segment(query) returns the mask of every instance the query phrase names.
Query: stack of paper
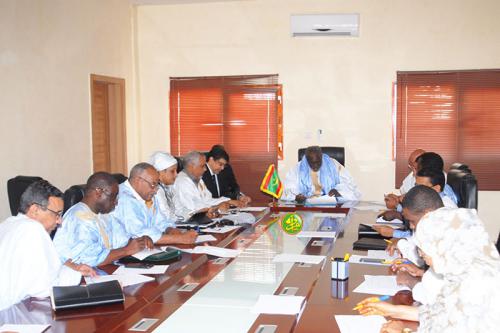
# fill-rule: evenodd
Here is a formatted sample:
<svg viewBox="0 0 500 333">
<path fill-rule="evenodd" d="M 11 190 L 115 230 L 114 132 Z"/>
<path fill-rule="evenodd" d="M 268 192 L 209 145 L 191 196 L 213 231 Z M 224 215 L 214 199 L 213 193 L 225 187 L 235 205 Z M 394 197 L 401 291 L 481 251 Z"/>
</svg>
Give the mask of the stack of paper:
<svg viewBox="0 0 500 333">
<path fill-rule="evenodd" d="M 222 227 L 218 227 L 208 228 L 202 229 L 203 232 L 212 233 L 226 233 L 242 227 L 240 226 L 224 226 Z"/>
<path fill-rule="evenodd" d="M 0 332 L 6 332 L 27 333 L 39 333 L 43 332 L 48 329 L 51 325 L 46 325 L 26 324 L 5 324 L 0 327 Z"/>
<path fill-rule="evenodd" d="M 299 313 L 304 303 L 305 297 L 301 296 L 288 296 L 266 295 L 260 295 L 258 300 L 252 309 L 253 313 L 279 314 L 286 315 L 295 315 Z"/>
<path fill-rule="evenodd" d="M 163 252 L 163 250 L 159 249 L 145 249 L 132 255 L 134 257 L 140 260 L 142 260 L 151 255 Z"/>
<path fill-rule="evenodd" d="M 214 236 L 210 235 L 201 235 L 197 236 L 195 243 L 199 243 L 215 241 L 217 240 Z"/>
<path fill-rule="evenodd" d="M 300 238 L 336 238 L 336 232 L 332 231 L 303 231 L 299 233 L 296 236 Z"/>
<path fill-rule="evenodd" d="M 266 207 L 246 207 L 238 209 L 242 212 L 259 212 L 263 211 L 268 208 Z"/>
<path fill-rule="evenodd" d="M 296 263 L 296 262 L 300 263 L 317 264 L 321 263 L 325 257 L 326 256 L 306 255 L 294 254 L 290 254 L 282 253 L 274 257 L 273 261 L 274 263 L 281 262 L 291 262 Z"/>
<path fill-rule="evenodd" d="M 398 219 L 396 219 L 389 221 L 385 220 L 383 217 L 379 217 L 376 221 L 376 223 L 383 224 L 396 224 L 400 225 L 404 222 Z"/>
<path fill-rule="evenodd" d="M 354 292 L 370 294 L 381 295 L 387 295 L 392 296 L 401 290 L 410 290 L 407 287 L 398 285 L 396 281 L 396 276 L 379 276 L 365 275 L 365 281 L 352 291 Z"/>
<path fill-rule="evenodd" d="M 138 274 L 125 274 L 121 275 L 110 275 L 91 277 L 85 277 L 86 284 L 89 284 L 110 281 L 115 280 L 119 281 L 122 286 L 124 287 L 136 284 L 138 284 L 154 280 L 154 278 Z"/>
<path fill-rule="evenodd" d="M 168 265 L 155 265 L 150 268 L 133 268 L 122 266 L 121 266 L 116 270 L 112 273 L 115 275 L 132 274 L 152 274 L 150 275 L 159 274 L 164 274 L 168 268 Z"/>
<path fill-rule="evenodd" d="M 324 196 L 311 197 L 306 200 L 306 205 L 336 205 L 337 203 L 336 197 L 335 196 L 323 195 Z"/>
<path fill-rule="evenodd" d="M 370 316 L 354 315 L 335 315 L 335 319 L 339 328 L 341 333 L 379 333 L 382 326 L 386 321 L 384 317 L 374 315 Z"/>
</svg>

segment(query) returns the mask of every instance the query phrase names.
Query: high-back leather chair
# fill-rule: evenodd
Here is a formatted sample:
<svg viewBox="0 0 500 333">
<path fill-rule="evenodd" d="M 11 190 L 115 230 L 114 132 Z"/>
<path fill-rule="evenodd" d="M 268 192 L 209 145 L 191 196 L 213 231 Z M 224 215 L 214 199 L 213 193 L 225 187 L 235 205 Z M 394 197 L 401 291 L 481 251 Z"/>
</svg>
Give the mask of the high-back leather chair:
<svg viewBox="0 0 500 333">
<path fill-rule="evenodd" d="M 17 215 L 21 196 L 29 185 L 36 181 L 42 180 L 42 177 L 32 176 L 17 176 L 8 180 L 7 185 L 8 196 L 11 213 L 13 215 Z"/>
<path fill-rule="evenodd" d="M 181 172 L 183 169 L 183 161 L 182 157 L 180 157 L 174 156 L 177 161 L 177 173 Z"/>
<path fill-rule="evenodd" d="M 71 207 L 82 200 L 84 196 L 86 184 L 81 184 L 79 185 L 74 185 L 69 188 L 65 191 L 63 196 L 64 202 L 64 213 Z"/>
<path fill-rule="evenodd" d="M 120 173 L 115 173 L 113 174 L 112 175 L 118 183 L 119 184 L 123 183 L 124 182 L 129 178 L 124 175 Z"/>
<path fill-rule="evenodd" d="M 338 161 L 342 166 L 345 166 L 345 148 L 343 147 L 321 147 L 323 153 Z M 298 151 L 298 160 L 300 161 L 304 155 L 306 150 L 306 148 L 300 148 Z"/>
<path fill-rule="evenodd" d="M 477 209 L 478 205 L 478 193 L 477 182 L 476 177 L 472 174 L 471 170 L 467 166 L 467 169 L 450 169 L 447 175 L 447 184 L 451 186 L 457 196 L 458 200 L 457 206 L 463 208 L 472 208 Z"/>
</svg>

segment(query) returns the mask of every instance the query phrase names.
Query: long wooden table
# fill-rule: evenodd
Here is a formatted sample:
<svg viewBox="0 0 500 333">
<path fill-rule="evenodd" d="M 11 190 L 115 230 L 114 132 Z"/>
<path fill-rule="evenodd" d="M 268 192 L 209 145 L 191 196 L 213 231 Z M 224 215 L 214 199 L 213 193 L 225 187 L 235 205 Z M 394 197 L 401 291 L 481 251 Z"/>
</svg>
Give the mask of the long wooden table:
<svg viewBox="0 0 500 333">
<path fill-rule="evenodd" d="M 152 331 L 184 305 L 216 276 L 231 264 L 233 259 L 221 264 L 216 263 L 213 257 L 184 253 L 180 261 L 171 264 L 164 275 L 155 275 L 155 281 L 124 288 L 126 297 L 124 305 L 110 305 L 76 310 L 52 312 L 48 300 L 27 300 L 7 310 L 0 312 L 0 323 L 40 323 L 44 321 L 52 325 L 48 332 L 128 332 L 131 327 L 143 318 L 158 318 L 158 322 L 147 331 Z M 364 274 L 387 274 L 387 267 L 363 265 L 350 265 L 350 278 L 345 282 L 336 282 L 331 280 L 331 266 L 329 260 L 321 264 L 306 266 L 295 263 L 283 278 L 274 293 L 278 294 L 286 287 L 298 287 L 296 295 L 306 297 L 306 304 L 300 316 L 268 315 L 259 315 L 247 331 L 255 333 L 260 325 L 277 325 L 277 332 L 340 332 L 333 316 L 337 314 L 356 314 L 352 309 L 356 303 L 368 296 L 351 292 L 362 282 Z M 345 252 L 363 254 L 364 252 L 352 251 L 352 244 L 357 238 L 357 231 L 359 223 L 374 221 L 376 212 L 355 210 L 341 207 L 314 207 L 313 211 L 347 213 L 346 218 L 331 221 L 338 236 L 336 241 L 325 239 L 323 246 L 312 246 L 313 239 L 309 240 L 302 253 L 307 254 L 343 257 Z M 290 206 L 282 209 L 275 206 L 257 224 L 245 229 L 241 229 L 222 235 L 216 235 L 217 239 L 211 245 L 244 250 L 266 235 L 277 219 L 276 214 L 282 211 L 290 211 Z M 198 283 L 197 289 L 188 293 L 177 290 L 186 283 Z M 311 214 L 306 207 L 299 207 L 299 213 Z M 275 226 L 271 228 L 277 237 L 276 231 L 283 232 Z M 105 269 L 111 272 L 116 268 L 110 266 Z M 347 293 L 343 298 L 337 297 L 339 293 Z"/>
</svg>

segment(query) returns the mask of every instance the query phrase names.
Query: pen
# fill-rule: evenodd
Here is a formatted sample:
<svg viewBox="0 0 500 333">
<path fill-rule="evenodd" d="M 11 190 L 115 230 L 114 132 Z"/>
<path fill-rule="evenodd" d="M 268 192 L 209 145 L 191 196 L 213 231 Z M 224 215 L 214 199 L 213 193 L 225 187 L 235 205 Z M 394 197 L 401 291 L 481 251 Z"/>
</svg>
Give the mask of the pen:
<svg viewBox="0 0 500 333">
<path fill-rule="evenodd" d="M 372 302 L 376 302 L 385 301 L 389 300 L 391 296 L 390 296 L 384 295 L 386 296 L 374 297 L 370 298 L 365 301 Z M 353 308 L 353 310 L 358 310 L 365 306 L 363 305 L 365 304 L 357 304 L 356 307 Z"/>
<path fill-rule="evenodd" d="M 349 253 L 345 253 L 344 260 L 342 261 L 346 262 L 349 261 L 350 255 Z"/>
<path fill-rule="evenodd" d="M 392 244 L 392 241 L 390 240 L 384 239 L 385 242 L 389 244 Z"/>
</svg>

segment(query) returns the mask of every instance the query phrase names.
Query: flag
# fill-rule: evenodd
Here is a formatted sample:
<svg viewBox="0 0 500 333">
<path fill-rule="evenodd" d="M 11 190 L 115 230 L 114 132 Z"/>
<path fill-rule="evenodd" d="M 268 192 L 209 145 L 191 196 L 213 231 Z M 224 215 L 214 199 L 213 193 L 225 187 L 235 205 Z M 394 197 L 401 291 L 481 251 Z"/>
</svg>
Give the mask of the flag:
<svg viewBox="0 0 500 333">
<path fill-rule="evenodd" d="M 275 168 L 274 164 L 271 164 L 268 169 L 265 175 L 261 184 L 260 190 L 265 193 L 270 195 L 278 199 L 281 197 L 283 191 L 283 187 L 281 182 L 277 171 Z"/>
</svg>

